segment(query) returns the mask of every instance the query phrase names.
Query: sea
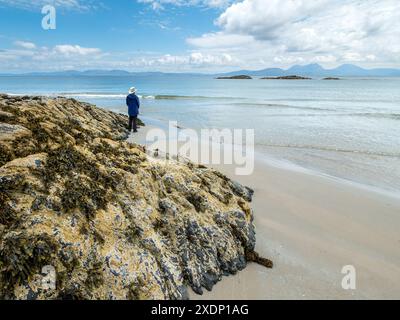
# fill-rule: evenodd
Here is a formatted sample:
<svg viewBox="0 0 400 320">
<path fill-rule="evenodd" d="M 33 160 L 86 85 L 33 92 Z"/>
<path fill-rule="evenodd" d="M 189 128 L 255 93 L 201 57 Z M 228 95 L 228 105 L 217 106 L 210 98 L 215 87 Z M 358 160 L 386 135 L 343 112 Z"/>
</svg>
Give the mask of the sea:
<svg viewBox="0 0 400 320">
<path fill-rule="evenodd" d="M 30 95 L 63 96 L 95 104 L 100 107 L 126 114 L 125 98 L 129 87 L 135 86 L 141 99 L 141 119 L 150 124 L 167 123 L 171 120 L 176 121 L 180 127 L 198 130 L 204 128 L 255 129 L 255 151 L 258 156 L 295 169 L 301 169 L 354 183 L 383 192 L 400 195 L 400 78 L 343 78 L 329 81 L 320 79 L 304 80 L 219 80 L 210 75 L 160 74 L 125 76 L 0 76 L 0 92 L 15 95 Z"/>
</svg>

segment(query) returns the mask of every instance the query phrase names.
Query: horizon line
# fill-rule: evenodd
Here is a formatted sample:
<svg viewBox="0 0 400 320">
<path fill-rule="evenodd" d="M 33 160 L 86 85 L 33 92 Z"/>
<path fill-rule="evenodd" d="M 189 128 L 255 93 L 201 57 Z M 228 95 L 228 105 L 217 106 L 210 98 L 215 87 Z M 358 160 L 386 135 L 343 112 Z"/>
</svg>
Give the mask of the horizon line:
<svg viewBox="0 0 400 320">
<path fill-rule="evenodd" d="M 250 69 L 242 68 L 237 70 L 216 72 L 207 72 L 185 71 L 181 72 L 177 71 L 165 71 L 155 70 L 135 71 L 131 71 L 124 69 L 100 69 L 96 68 L 79 70 L 80 69 L 74 69 L 46 70 L 30 71 L 16 72 L 14 71 L 10 72 L 0 71 L 0 75 L 24 75 L 36 73 L 41 73 L 45 74 L 58 73 L 74 72 L 81 73 L 97 71 L 98 72 L 124 72 L 133 74 L 134 73 L 151 73 L 174 74 L 185 74 L 208 75 L 213 75 L 224 74 L 242 71 L 251 72 L 258 72 L 266 70 L 275 69 L 284 71 L 288 71 L 295 67 L 299 67 L 318 66 L 325 71 L 332 71 L 344 66 L 349 66 L 356 67 L 363 70 L 367 71 L 380 70 L 391 70 L 400 71 L 400 67 L 378 67 L 368 68 L 362 67 L 356 64 L 347 63 L 339 64 L 334 67 L 327 68 L 318 63 L 310 63 L 308 64 L 295 64 L 291 66 L 287 67 L 266 67 L 262 69 Z"/>
</svg>

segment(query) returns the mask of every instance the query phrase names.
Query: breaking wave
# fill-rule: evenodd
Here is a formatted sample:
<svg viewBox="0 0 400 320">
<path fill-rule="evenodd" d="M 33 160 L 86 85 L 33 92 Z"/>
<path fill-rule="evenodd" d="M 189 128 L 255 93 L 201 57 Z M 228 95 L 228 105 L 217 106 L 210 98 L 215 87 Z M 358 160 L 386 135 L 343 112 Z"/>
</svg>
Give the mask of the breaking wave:
<svg viewBox="0 0 400 320">
<path fill-rule="evenodd" d="M 258 145 L 264 147 L 279 148 L 302 149 L 325 151 L 344 153 L 358 154 L 372 156 L 391 157 L 396 158 L 400 158 L 400 153 L 381 152 L 377 151 L 363 150 L 355 150 L 325 146 L 308 145 L 296 144 L 276 144 L 262 143 L 258 143 Z"/>
</svg>

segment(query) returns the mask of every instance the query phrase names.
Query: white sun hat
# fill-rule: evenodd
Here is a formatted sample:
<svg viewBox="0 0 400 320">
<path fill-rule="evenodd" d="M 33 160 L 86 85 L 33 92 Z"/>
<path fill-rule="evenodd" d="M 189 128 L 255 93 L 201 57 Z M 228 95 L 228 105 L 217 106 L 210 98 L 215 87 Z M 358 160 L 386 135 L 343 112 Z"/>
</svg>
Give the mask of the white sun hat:
<svg viewBox="0 0 400 320">
<path fill-rule="evenodd" d="M 136 88 L 135 87 L 131 87 L 129 90 L 129 94 L 133 94 L 136 93 Z"/>
</svg>

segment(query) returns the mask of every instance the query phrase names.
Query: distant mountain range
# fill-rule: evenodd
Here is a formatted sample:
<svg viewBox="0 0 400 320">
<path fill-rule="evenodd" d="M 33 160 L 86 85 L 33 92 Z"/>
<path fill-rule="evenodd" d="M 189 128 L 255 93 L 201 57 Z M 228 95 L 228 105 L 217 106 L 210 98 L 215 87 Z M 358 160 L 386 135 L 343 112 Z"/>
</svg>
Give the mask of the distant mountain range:
<svg viewBox="0 0 400 320">
<path fill-rule="evenodd" d="M 241 70 L 225 73 L 214 74 L 184 73 L 143 72 L 130 72 L 122 70 L 96 70 L 78 71 L 74 70 L 55 72 L 36 72 L 21 74 L 19 75 L 40 76 L 140 76 L 138 75 L 145 76 L 181 75 L 224 76 L 247 75 L 255 77 L 274 77 L 294 75 L 313 77 L 396 77 L 400 77 L 400 69 L 382 68 L 366 69 L 350 64 L 345 64 L 333 69 L 326 69 L 318 64 L 310 64 L 306 65 L 295 65 L 288 69 L 274 68 L 269 68 L 261 70 Z M 4 75 L 12 75 L 10 74 L 1 74 Z"/>
<path fill-rule="evenodd" d="M 271 68 L 255 71 L 247 70 L 243 70 L 220 74 L 222 76 L 248 75 L 253 76 L 269 76 L 273 77 L 294 75 L 314 77 L 333 77 L 331 76 L 340 77 L 395 77 L 400 76 L 400 69 L 381 68 L 371 69 L 366 69 L 350 64 L 345 64 L 333 69 L 326 69 L 318 64 L 310 64 L 308 65 L 295 65 L 288 69 Z"/>
</svg>

